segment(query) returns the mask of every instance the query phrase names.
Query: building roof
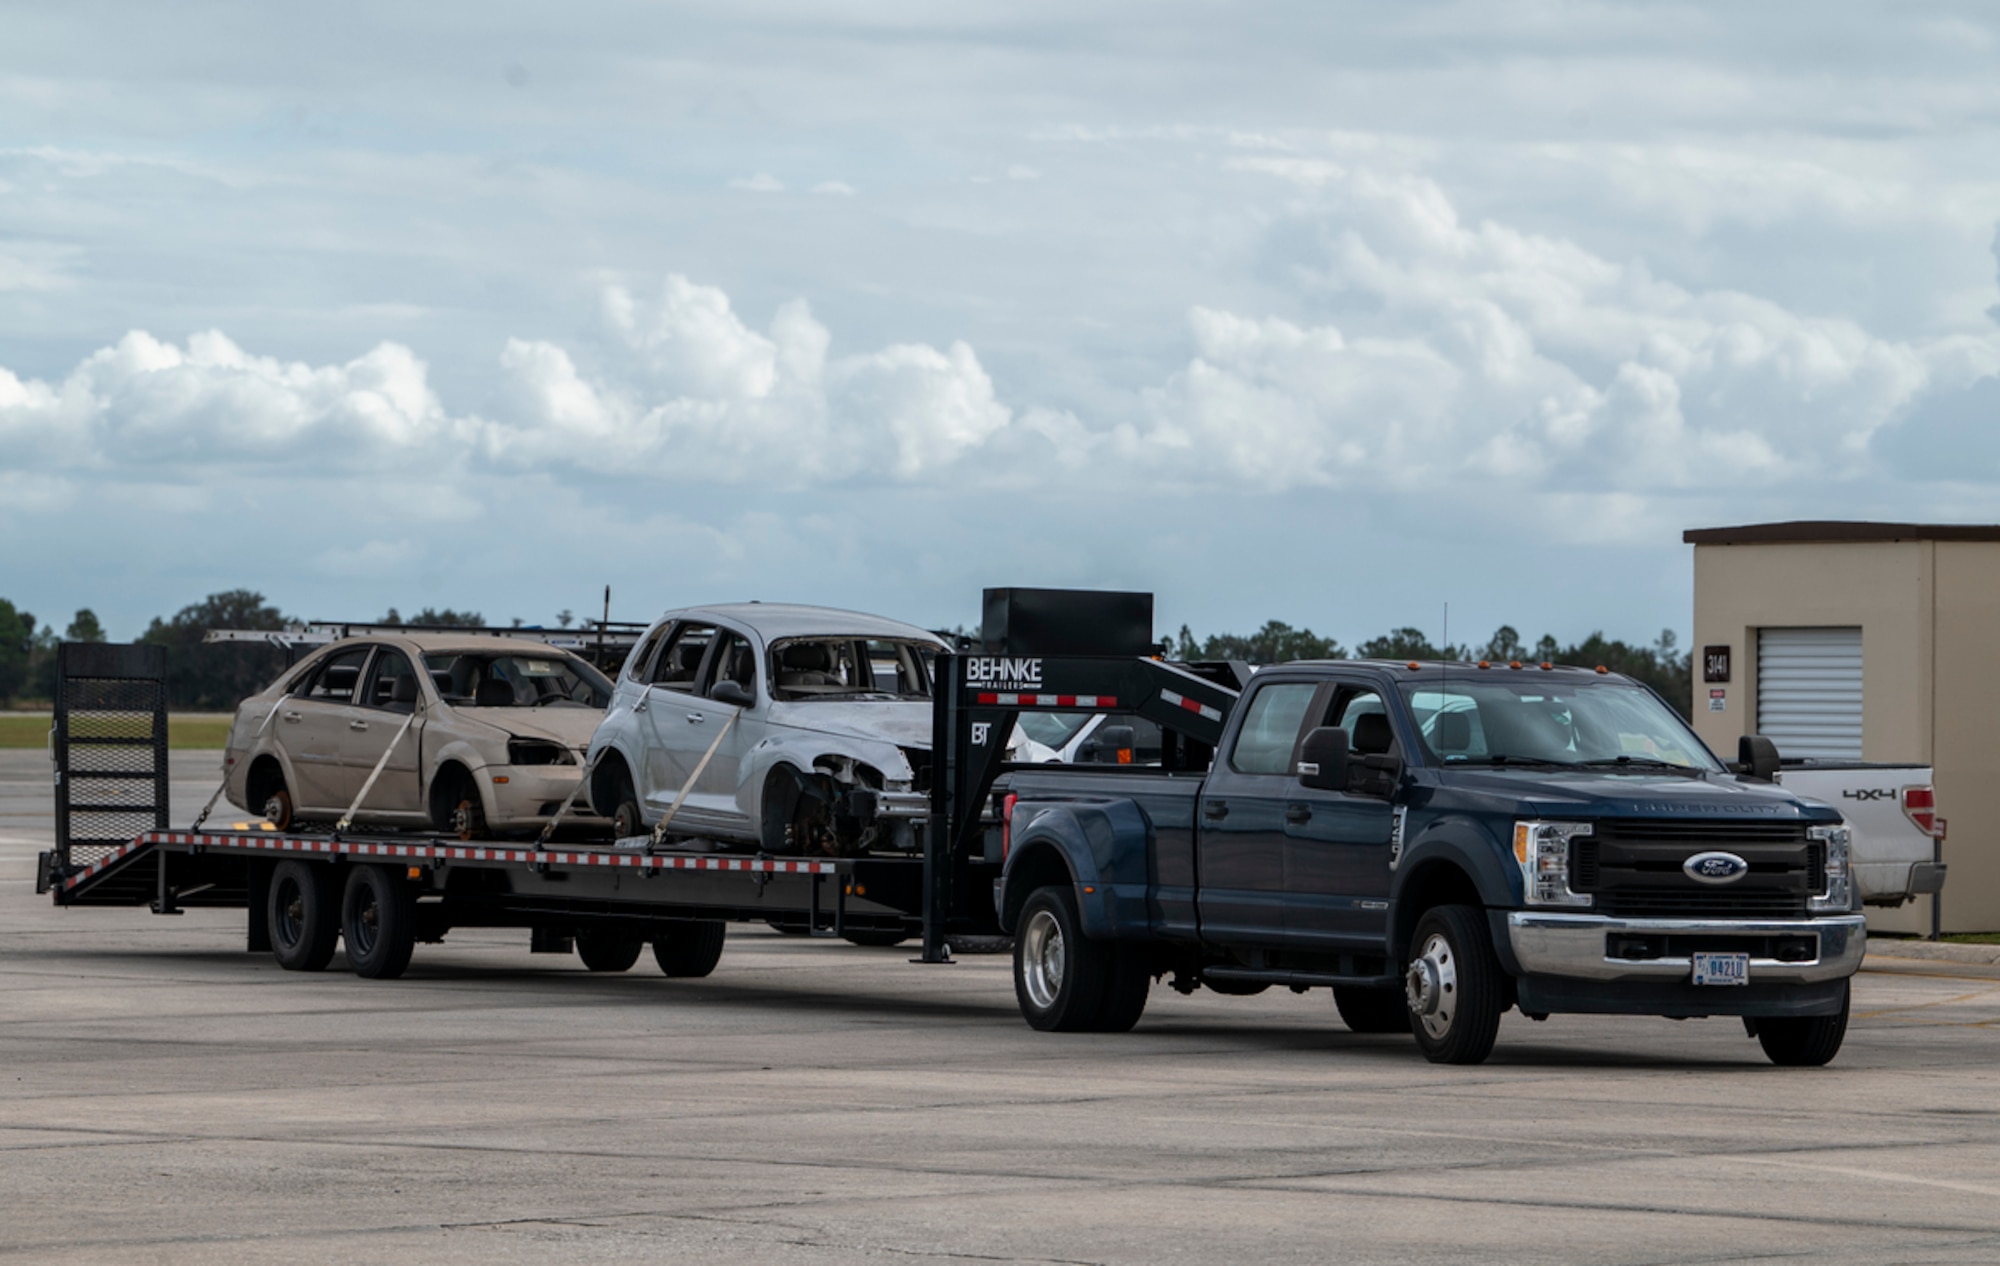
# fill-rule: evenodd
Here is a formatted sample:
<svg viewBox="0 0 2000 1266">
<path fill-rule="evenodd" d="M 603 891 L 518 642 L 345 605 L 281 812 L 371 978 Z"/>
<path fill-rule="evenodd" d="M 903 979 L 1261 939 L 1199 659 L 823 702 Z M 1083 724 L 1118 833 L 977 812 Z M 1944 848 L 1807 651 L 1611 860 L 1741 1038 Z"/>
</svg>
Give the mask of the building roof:
<svg viewBox="0 0 2000 1266">
<path fill-rule="evenodd" d="M 1861 521 L 1792 521 L 1685 530 L 1683 542 L 1695 545 L 1720 545 L 1932 541 L 2000 542 L 2000 525 L 1960 524 L 1922 524 Z"/>
</svg>

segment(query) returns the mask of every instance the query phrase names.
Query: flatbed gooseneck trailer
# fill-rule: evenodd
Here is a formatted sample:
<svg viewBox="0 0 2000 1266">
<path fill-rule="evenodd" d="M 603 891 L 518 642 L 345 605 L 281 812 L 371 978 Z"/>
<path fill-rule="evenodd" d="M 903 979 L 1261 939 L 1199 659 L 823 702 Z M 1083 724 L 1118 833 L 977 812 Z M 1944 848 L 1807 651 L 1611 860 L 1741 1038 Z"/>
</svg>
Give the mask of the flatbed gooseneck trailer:
<svg viewBox="0 0 2000 1266">
<path fill-rule="evenodd" d="M 62 648 L 62 677 L 51 743 L 56 766 L 57 848 L 41 856 L 37 887 L 63 906 L 144 905 L 165 916 L 200 907 L 246 909 L 246 950 L 271 953 L 287 969 L 322 970 L 344 940 L 348 965 L 365 977 L 394 978 L 405 970 L 417 943 L 440 941 L 454 927 L 523 927 L 536 951 L 575 953 L 593 970 L 627 970 L 650 942 L 662 970 L 677 976 L 705 976 L 717 963 L 729 922 L 757 922 L 823 937 L 921 935 L 923 962 L 948 962 L 951 937 L 1001 934 L 992 894 L 1003 864 L 988 795 L 994 772 L 981 699 L 997 697 L 995 683 L 1026 681 L 1036 659 L 939 656 L 931 817 L 919 822 L 921 848 L 915 855 L 885 852 L 849 857 L 748 855 L 699 840 L 657 846 L 650 838 L 598 843 L 456 839 L 433 835 L 277 829 L 239 812 L 206 829 L 174 829 L 167 818 L 165 662 L 158 647 L 70 643 Z M 1160 722 L 1176 767 L 1202 762 L 1234 693 L 1226 667 L 1194 670 L 1135 655 L 1092 661 L 1092 690 L 1008 694 L 1011 711 L 1127 712 Z"/>
<path fill-rule="evenodd" d="M 1152 659 L 1149 596 L 989 590 L 982 653 L 937 657 L 929 797 L 919 856 L 785 857 L 654 847 L 644 840 L 589 846 L 267 832 L 251 821 L 204 833 L 166 829 L 163 772 L 123 772 L 126 809 L 157 787 L 152 828 L 123 836 L 88 824 L 107 802 L 102 770 L 142 766 L 130 702 L 151 666 L 120 660 L 135 648 L 67 648 L 57 727 L 59 849 L 45 857 L 41 882 L 59 903 L 247 906 L 248 945 L 299 969 L 325 968 L 340 937 L 356 972 L 385 977 L 401 973 L 415 944 L 461 926 L 526 926 L 540 949 L 574 949 L 593 970 L 629 968 L 648 941 L 668 975 L 702 975 L 714 967 L 727 922 L 755 920 L 818 933 L 922 931 L 924 962 L 948 962 L 952 936 L 1013 935 L 1015 994 L 1036 1029 L 1121 1031 L 1140 1019 L 1153 981 L 1232 994 L 1330 988 L 1344 1021 L 1358 1032 L 1408 1032 L 1431 1061 L 1477 1064 L 1492 1050 L 1503 1011 L 1736 1017 L 1777 1064 L 1823 1065 L 1839 1051 L 1866 936 L 1840 813 L 1777 787 L 1775 748 L 1747 737 L 1733 766 L 1718 760 L 1657 695 L 1616 673 L 1548 664 L 1300 662 L 1243 674 Z M 1029 711 L 1138 716 L 1162 731 L 1158 764 L 1010 765 L 1004 760 L 1015 721 Z"/>
</svg>

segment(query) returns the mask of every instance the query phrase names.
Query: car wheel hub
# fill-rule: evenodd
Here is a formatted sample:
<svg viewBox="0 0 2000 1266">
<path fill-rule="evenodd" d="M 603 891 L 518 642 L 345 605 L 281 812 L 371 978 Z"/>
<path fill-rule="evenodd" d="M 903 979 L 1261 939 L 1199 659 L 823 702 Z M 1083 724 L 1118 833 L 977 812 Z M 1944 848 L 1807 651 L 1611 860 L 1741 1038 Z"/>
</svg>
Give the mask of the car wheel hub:
<svg viewBox="0 0 2000 1266">
<path fill-rule="evenodd" d="M 1440 934 L 1434 934 L 1427 939 L 1421 951 L 1409 964 L 1405 979 L 1407 1004 L 1431 1038 L 1442 1038 L 1449 1033 L 1456 1008 L 1456 969 L 1455 954 L 1449 942 Z"/>
<path fill-rule="evenodd" d="M 1066 964 L 1066 949 L 1060 924 L 1048 910 L 1038 910 L 1030 918 L 1022 936 L 1022 974 L 1024 986 L 1036 1008 L 1045 1010 L 1054 1006 L 1061 992 Z"/>
</svg>

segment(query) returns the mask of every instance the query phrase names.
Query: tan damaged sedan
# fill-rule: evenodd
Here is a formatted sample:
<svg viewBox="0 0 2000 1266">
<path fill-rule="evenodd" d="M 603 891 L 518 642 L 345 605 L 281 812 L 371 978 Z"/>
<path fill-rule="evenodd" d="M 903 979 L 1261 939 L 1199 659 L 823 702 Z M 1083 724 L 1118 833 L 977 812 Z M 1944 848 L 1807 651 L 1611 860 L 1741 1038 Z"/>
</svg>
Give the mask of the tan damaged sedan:
<svg viewBox="0 0 2000 1266">
<path fill-rule="evenodd" d="M 613 691 L 610 681 L 581 658 L 537 642 L 501 636 L 413 634 L 369 636 L 338 641 L 314 653 L 239 707 L 224 754 L 228 801 L 282 829 L 308 818 L 333 822 L 348 812 L 379 762 L 382 770 L 353 814 L 354 825 L 431 828 L 466 838 L 539 829 L 579 784 L 582 755 Z M 602 827 L 583 795 L 563 821 Z"/>
</svg>

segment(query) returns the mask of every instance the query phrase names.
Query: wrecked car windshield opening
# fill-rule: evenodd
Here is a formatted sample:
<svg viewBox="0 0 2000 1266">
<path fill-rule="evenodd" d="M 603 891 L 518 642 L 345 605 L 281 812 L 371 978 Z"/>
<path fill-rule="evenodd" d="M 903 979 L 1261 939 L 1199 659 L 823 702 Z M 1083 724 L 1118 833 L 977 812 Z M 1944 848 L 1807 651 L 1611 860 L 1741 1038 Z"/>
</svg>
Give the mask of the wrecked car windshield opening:
<svg viewBox="0 0 2000 1266">
<path fill-rule="evenodd" d="M 1619 681 L 1563 681 L 1529 678 L 1518 681 L 1481 675 L 1482 679 L 1462 681 L 1454 677 L 1445 685 L 1407 683 L 1400 687 L 1420 728 L 1424 745 L 1431 760 L 1450 766 L 1542 762 L 1617 772 L 1665 765 L 1691 771 L 1716 771 L 1721 768 L 1684 722 L 1652 693 Z"/>
<path fill-rule="evenodd" d="M 1094 714 L 1079 712 L 1051 712 L 1029 711 L 1017 715 L 1016 728 L 1031 740 L 1044 746 L 1059 751 L 1091 720 Z"/>
<path fill-rule="evenodd" d="M 938 648 L 925 643 L 886 639 L 806 636 L 780 640 L 770 646 L 768 671 L 772 698 L 779 701 L 840 700 L 921 700 L 930 698 L 930 667 Z"/>
<path fill-rule="evenodd" d="M 561 707 L 603 709 L 608 705 L 613 689 L 608 679 L 583 661 L 544 655 L 482 652 L 474 653 L 434 652 L 423 655 L 425 667 L 437 691 L 449 705 L 482 707 Z"/>
</svg>

